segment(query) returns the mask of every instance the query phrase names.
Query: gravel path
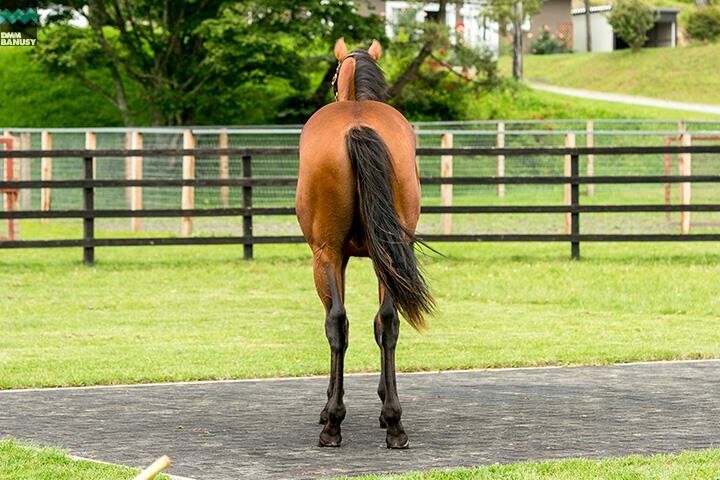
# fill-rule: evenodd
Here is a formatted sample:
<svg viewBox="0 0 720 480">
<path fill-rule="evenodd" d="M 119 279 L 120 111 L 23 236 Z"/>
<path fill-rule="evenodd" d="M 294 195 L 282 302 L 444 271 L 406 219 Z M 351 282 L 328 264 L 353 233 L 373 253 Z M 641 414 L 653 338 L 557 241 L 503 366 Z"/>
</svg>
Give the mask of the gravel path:
<svg viewBox="0 0 720 480">
<path fill-rule="evenodd" d="M 568 88 L 533 82 L 527 82 L 531 88 L 558 94 L 588 99 L 652 107 L 720 115 L 720 105 L 702 104 L 663 100 L 647 97 L 619 94 Z"/>
</svg>

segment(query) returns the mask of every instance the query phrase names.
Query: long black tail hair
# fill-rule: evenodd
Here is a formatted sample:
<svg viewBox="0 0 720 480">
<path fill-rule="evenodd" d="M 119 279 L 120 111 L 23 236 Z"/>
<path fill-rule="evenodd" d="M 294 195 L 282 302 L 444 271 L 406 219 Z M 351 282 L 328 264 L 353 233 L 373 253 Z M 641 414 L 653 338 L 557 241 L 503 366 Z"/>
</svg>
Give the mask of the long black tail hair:
<svg viewBox="0 0 720 480">
<path fill-rule="evenodd" d="M 399 311 L 413 328 L 420 330 L 425 326 L 424 314 L 431 313 L 434 309 L 434 302 L 427 285 L 418 267 L 413 249 L 413 236 L 401 224 L 394 206 L 392 186 L 392 167 L 390 154 L 385 143 L 375 131 L 368 127 L 353 127 L 348 132 L 346 138 L 347 151 L 356 176 L 360 202 L 360 211 L 369 252 L 376 274 L 392 297 Z"/>
</svg>

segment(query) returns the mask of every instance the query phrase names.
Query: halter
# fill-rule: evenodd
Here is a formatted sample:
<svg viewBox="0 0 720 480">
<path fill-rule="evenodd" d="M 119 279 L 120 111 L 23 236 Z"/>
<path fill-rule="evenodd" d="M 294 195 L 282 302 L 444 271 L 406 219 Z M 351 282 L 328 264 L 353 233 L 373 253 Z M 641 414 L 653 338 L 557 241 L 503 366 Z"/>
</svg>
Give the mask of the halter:
<svg viewBox="0 0 720 480">
<path fill-rule="evenodd" d="M 338 92 L 337 83 L 338 78 L 341 67 L 344 61 L 351 57 L 355 57 L 356 53 L 351 53 L 347 55 L 341 60 L 339 60 L 335 73 L 332 80 L 332 87 L 335 99 L 337 101 Z"/>
</svg>

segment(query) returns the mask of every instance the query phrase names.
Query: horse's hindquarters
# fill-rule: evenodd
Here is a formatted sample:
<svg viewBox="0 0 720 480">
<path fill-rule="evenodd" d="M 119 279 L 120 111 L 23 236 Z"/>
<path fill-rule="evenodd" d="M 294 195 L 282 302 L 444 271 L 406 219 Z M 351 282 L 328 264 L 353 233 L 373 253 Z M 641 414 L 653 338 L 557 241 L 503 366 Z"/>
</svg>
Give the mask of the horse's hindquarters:
<svg viewBox="0 0 720 480">
<path fill-rule="evenodd" d="M 420 195 L 414 151 L 415 145 L 414 132 L 402 115 L 390 106 L 374 101 L 340 102 L 328 105 L 314 114 L 304 127 L 300 141 L 300 164 L 296 200 L 296 210 L 302 231 L 311 247 L 332 246 L 343 250 L 352 255 L 366 255 L 361 229 L 362 223 L 359 217 L 357 182 L 347 151 L 347 132 L 354 127 L 363 126 L 373 129 L 385 143 L 390 154 L 392 165 L 391 171 L 394 206 L 401 223 L 407 229 L 413 233 L 417 223 L 420 207 Z"/>
</svg>

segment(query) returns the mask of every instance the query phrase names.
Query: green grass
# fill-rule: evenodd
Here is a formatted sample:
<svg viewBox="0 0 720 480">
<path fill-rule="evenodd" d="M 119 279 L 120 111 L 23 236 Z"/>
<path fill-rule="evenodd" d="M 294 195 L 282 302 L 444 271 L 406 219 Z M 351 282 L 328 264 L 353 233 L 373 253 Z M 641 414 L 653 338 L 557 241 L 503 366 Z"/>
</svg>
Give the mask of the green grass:
<svg viewBox="0 0 720 480">
<path fill-rule="evenodd" d="M 72 459 L 66 451 L 57 448 L 41 447 L 11 439 L 0 440 L 0 480 L 110 480 L 133 479 L 139 471 L 133 468 Z M 157 479 L 168 478 L 163 475 Z"/>
<path fill-rule="evenodd" d="M 354 477 L 358 480 L 530 480 L 681 480 L 689 479 L 698 480 L 717 480 L 720 476 L 720 450 L 710 450 L 686 452 L 678 455 L 631 456 L 599 460 L 576 459 L 542 462 L 532 462 L 507 465 L 496 465 L 467 469 L 441 470 L 400 475 L 375 475 Z"/>
<path fill-rule="evenodd" d="M 598 53 L 577 53 L 557 55 L 529 55 L 524 58 L 524 73 L 526 79 L 566 87 L 643 96 L 685 102 L 720 104 L 720 76 L 716 74 L 720 67 L 720 43 L 673 48 L 648 48 L 635 53 L 628 50 Z M 502 72 L 510 72 L 510 58 L 502 57 L 500 63 Z"/>
<path fill-rule="evenodd" d="M 355 477 L 359 480 L 526 480 L 640 480 L 672 480 L 677 479 L 716 480 L 720 474 L 720 450 L 707 450 L 686 452 L 676 455 L 631 456 L 599 460 L 575 459 L 500 465 L 409 473 L 401 475 L 374 475 Z M 137 472 L 135 468 L 72 459 L 65 450 L 49 447 L 41 447 L 11 439 L 0 440 L 0 480 L 105 480 L 133 479 Z M 161 475 L 158 480 L 168 477 Z"/>
<path fill-rule="evenodd" d="M 321 306 L 313 289 L 310 250 L 305 246 L 256 246 L 256 261 L 242 262 L 240 246 L 188 247 L 98 248 L 98 265 L 89 269 L 80 264 L 81 249 L 0 250 L 0 280 L 4 293 L 0 298 L 0 330 L 10 333 L 0 338 L 0 388 L 326 374 L 329 362 Z M 711 243 L 662 245 L 612 244 L 583 244 L 584 261 L 570 262 L 566 244 L 506 244 L 436 245 L 448 258 L 427 258 L 423 261 L 440 309 L 427 334 L 419 334 L 404 326 L 398 349 L 398 368 L 403 371 L 538 365 L 598 364 L 630 361 L 720 357 L 720 332 L 716 327 L 720 309 L 715 282 L 720 274 L 720 246 Z M 378 353 L 372 334 L 372 319 L 377 309 L 376 281 L 368 260 L 354 259 L 349 265 L 347 303 L 351 332 L 346 367 L 349 372 L 377 371 Z"/>
</svg>

